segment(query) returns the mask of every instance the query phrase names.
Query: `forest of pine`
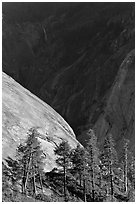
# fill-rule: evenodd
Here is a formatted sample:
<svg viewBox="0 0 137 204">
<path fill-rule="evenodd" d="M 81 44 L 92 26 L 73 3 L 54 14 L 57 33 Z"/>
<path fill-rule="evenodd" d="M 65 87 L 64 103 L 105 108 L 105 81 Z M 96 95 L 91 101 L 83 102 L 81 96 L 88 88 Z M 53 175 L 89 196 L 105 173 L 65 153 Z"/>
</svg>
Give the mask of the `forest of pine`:
<svg viewBox="0 0 137 204">
<path fill-rule="evenodd" d="M 28 201 L 33 202 L 33 201 L 62 202 L 114 202 L 133 202 L 134 198 L 135 186 L 134 157 L 128 148 L 128 140 L 124 139 L 122 144 L 123 150 L 120 158 L 118 157 L 115 147 L 115 145 L 112 134 L 107 134 L 102 148 L 98 149 L 98 143 L 97 138 L 92 129 L 91 128 L 88 132 L 90 139 L 86 147 L 78 145 L 76 149 L 71 149 L 67 141 L 63 141 L 55 148 L 56 162 L 57 167 L 48 173 L 44 169 L 44 165 L 46 162 L 46 156 L 43 151 L 40 143 L 38 139 L 39 134 L 36 128 L 31 128 L 28 132 L 27 139 L 25 143 L 19 145 L 16 151 L 16 157 L 15 159 L 8 157 L 2 164 L 2 171 L 3 175 L 2 180 L 2 193 L 3 191 L 2 200 L 5 202 L 24 202 Z M 46 194 L 47 189 L 50 189 L 52 193 L 50 196 Z"/>
</svg>

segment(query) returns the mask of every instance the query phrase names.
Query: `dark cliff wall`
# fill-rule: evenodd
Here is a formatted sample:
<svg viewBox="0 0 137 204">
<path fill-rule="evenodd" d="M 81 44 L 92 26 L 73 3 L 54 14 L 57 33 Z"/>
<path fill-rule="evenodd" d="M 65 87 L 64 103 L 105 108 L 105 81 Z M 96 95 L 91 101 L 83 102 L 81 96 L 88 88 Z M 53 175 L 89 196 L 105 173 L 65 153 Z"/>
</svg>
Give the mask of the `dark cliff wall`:
<svg viewBox="0 0 137 204">
<path fill-rule="evenodd" d="M 134 3 L 86 3 L 66 4 L 59 6 L 47 6 L 49 13 L 44 15 L 44 9 L 39 11 L 39 18 L 34 15 L 36 6 L 30 8 L 31 12 L 27 15 L 27 19 L 24 18 L 22 12 L 19 14 L 15 11 L 20 7 L 11 8 L 10 6 L 3 9 L 4 16 L 3 21 L 3 70 L 24 86 L 49 104 L 62 115 L 71 126 L 82 142 L 85 142 L 85 137 L 80 137 L 81 133 L 90 126 L 96 127 L 98 136 L 103 138 L 101 123 L 105 123 L 104 115 L 111 110 L 107 108 L 111 97 L 114 104 L 118 103 L 114 92 L 113 95 L 114 82 L 121 68 L 123 62 L 126 57 L 134 48 Z M 133 92 L 133 86 L 128 85 L 128 81 L 134 81 L 134 73 L 129 71 L 130 78 L 124 79 L 126 85 L 122 85 L 123 88 L 116 94 L 121 95 L 120 99 L 125 110 L 130 98 L 130 91 Z M 23 17 L 17 23 L 14 18 L 14 14 L 11 22 L 9 18 L 14 12 Z M 120 136 L 117 135 L 123 130 L 118 130 L 119 133 L 114 134 L 117 141 Z M 125 94 L 126 90 L 128 86 L 130 90 L 128 95 Z M 116 107 L 116 113 L 120 112 Z M 126 113 L 129 117 L 130 113 Z M 117 128 L 113 132 L 117 132 Z M 131 69 L 134 70 L 133 65 Z M 121 124 L 119 128 L 121 129 Z"/>
<path fill-rule="evenodd" d="M 93 127 L 97 136 L 98 136 L 98 140 L 100 145 L 101 146 L 107 134 L 111 133 L 115 139 L 116 147 L 119 153 L 122 151 L 122 146 L 123 138 L 127 138 L 130 142 L 129 144 L 131 151 L 135 152 L 134 151 L 135 145 L 135 129 L 134 125 L 135 113 L 135 79 L 134 81 L 135 73 L 135 54 L 133 49 L 126 57 L 123 61 L 120 67 L 117 75 L 110 90 L 108 92 L 105 97 L 106 105 L 103 110 L 103 111 L 99 116 Z M 86 142 L 87 139 L 88 141 L 88 136 L 85 131 L 79 136 L 78 140 L 82 142 L 84 137 Z M 87 143 L 82 143 L 85 144 Z"/>
</svg>

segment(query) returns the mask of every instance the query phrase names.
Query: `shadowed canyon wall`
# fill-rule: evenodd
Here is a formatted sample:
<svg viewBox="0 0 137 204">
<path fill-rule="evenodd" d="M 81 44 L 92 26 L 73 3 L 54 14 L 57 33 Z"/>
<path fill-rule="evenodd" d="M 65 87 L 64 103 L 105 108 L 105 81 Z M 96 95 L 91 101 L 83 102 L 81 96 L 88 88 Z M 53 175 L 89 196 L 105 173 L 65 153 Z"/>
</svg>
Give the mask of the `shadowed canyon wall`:
<svg viewBox="0 0 137 204">
<path fill-rule="evenodd" d="M 87 138 L 85 131 L 90 127 L 94 128 L 100 143 L 102 142 L 107 131 L 111 131 L 114 136 L 116 143 L 119 144 L 122 137 L 130 138 L 131 144 L 131 148 L 134 144 L 134 56 L 133 52 L 134 46 L 134 3 L 79 3 L 57 4 L 53 6 L 50 4 L 42 8 L 36 9 L 37 5 L 33 6 L 27 6 L 26 13 L 23 13 L 23 9 L 17 6 L 9 6 L 5 3 L 3 6 L 3 71 L 12 77 L 26 88 L 32 92 L 54 108 L 70 125 L 76 134 L 78 139 L 82 144 L 86 143 Z"/>
</svg>

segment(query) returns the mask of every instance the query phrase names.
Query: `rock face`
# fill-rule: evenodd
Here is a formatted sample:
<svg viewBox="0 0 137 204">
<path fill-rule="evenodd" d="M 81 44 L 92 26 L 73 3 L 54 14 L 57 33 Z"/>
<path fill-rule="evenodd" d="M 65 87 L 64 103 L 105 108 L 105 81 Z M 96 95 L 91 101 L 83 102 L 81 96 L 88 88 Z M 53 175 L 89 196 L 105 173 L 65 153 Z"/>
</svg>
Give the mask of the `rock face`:
<svg viewBox="0 0 137 204">
<path fill-rule="evenodd" d="M 133 49 L 125 58 L 122 63 L 117 74 L 117 75 L 111 88 L 105 97 L 106 104 L 104 108 L 104 111 L 102 112 L 92 128 L 94 129 L 101 147 L 105 137 L 108 133 L 112 134 L 116 144 L 117 151 L 120 153 L 122 149 L 122 141 L 124 137 L 130 141 L 129 146 L 131 151 L 134 153 L 135 149 L 135 122 L 134 124 L 135 116 L 135 63 L 135 53 Z M 88 136 L 85 131 L 79 136 L 78 140 L 81 141 L 84 136 L 86 141 L 87 139 L 88 141 Z"/>
<path fill-rule="evenodd" d="M 3 10 L 5 15 L 3 19 L 3 70 L 21 84 L 54 108 L 71 126 L 79 139 L 83 145 L 86 139 L 82 132 L 90 126 L 99 128 L 97 137 L 101 137 L 100 127 L 102 118 L 107 109 L 110 99 L 113 96 L 112 102 L 115 96 L 112 92 L 116 77 L 119 76 L 119 70 L 126 57 L 134 48 L 134 3 L 118 3 L 77 3 L 70 7 L 64 6 L 56 7 L 56 12 L 52 12 L 44 17 L 43 13 L 39 10 L 42 18 L 37 21 L 32 22 L 32 18 L 35 12 L 31 12 L 27 12 L 27 21 L 22 13 L 16 13 L 21 18 L 15 18 L 16 15 L 10 7 L 8 13 L 8 6 L 7 11 Z M 126 109 L 129 99 L 127 95 L 123 93 L 127 86 L 130 87 L 130 85 L 122 86 L 122 103 Z M 131 78 L 122 83 L 128 84 L 128 81 L 134 81 L 134 77 L 131 73 Z M 17 21 L 16 19 L 23 19 Z M 40 16 L 40 13 L 36 15 Z"/>
<path fill-rule="evenodd" d="M 47 171 L 52 169 L 55 165 L 55 159 L 54 150 L 55 146 L 59 144 L 63 139 L 69 142 L 70 145 L 73 149 L 78 143 L 75 137 L 74 133 L 70 126 L 66 123 L 62 117 L 48 105 L 38 98 L 15 81 L 10 77 L 4 73 L 2 75 L 2 122 L 3 128 L 2 126 L 3 134 L 2 140 L 3 154 L 3 159 L 7 157 L 7 156 L 14 157 L 16 152 L 16 148 L 18 144 L 22 143 L 26 140 L 27 132 L 31 127 L 35 127 L 41 135 L 39 139 L 41 143 L 43 149 L 46 155 L 45 164 L 45 168 Z"/>
</svg>

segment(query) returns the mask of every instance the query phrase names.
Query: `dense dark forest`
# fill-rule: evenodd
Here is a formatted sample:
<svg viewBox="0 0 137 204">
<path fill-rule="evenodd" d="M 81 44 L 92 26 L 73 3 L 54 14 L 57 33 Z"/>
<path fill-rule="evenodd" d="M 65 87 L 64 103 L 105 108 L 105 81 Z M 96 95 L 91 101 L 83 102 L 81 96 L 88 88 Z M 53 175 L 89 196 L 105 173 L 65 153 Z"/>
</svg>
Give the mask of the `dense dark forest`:
<svg viewBox="0 0 137 204">
<path fill-rule="evenodd" d="M 9 156 L 3 160 L 2 167 L 3 174 L 2 183 L 3 201 L 15 202 L 19 201 L 28 202 L 44 201 L 51 202 L 132 202 L 135 198 L 135 127 L 134 123 L 135 113 L 135 68 L 135 3 L 122 3 L 118 2 L 104 3 L 65 2 L 43 3 L 5 2 L 2 6 L 2 68 L 4 72 L 41 99 L 48 104 L 64 118 L 74 131 L 78 144 L 76 148 L 72 148 L 68 141 L 64 138 L 58 144 L 53 136 L 51 130 L 49 137 L 55 144 L 54 152 L 55 156 L 55 168 L 48 172 L 46 171 L 45 166 L 48 161 L 46 153 L 43 149 L 39 138 L 43 137 L 36 128 L 27 129 L 27 138 L 24 142 L 18 141 L 15 158 Z M 13 119 L 8 119 L 8 123 L 14 124 Z M 11 114 L 5 116 L 11 118 Z M 11 130 L 7 128 L 9 135 Z M 44 117 L 48 117 L 48 112 Z"/>
<path fill-rule="evenodd" d="M 78 145 L 76 149 L 71 149 L 67 141 L 62 141 L 55 149 L 57 168 L 55 168 L 50 172 L 44 172 L 44 164 L 46 155 L 43 152 L 40 147 L 40 143 L 37 138 L 39 134 L 33 127 L 28 133 L 28 138 L 25 144 L 20 144 L 17 149 L 16 159 L 8 158 L 6 160 L 7 165 L 3 164 L 3 201 L 23 201 L 24 197 L 27 202 L 30 198 L 37 201 L 58 202 L 62 201 L 69 202 L 109 202 L 119 201 L 120 202 L 134 201 L 135 179 L 134 157 L 128 149 L 129 140 L 123 140 L 122 156 L 118 161 L 118 158 L 113 138 L 110 133 L 105 139 L 102 150 L 98 149 L 97 138 L 92 130 L 88 131 L 90 139 L 87 146 L 84 148 Z M 52 197 L 46 195 L 47 185 L 53 192 Z"/>
</svg>

